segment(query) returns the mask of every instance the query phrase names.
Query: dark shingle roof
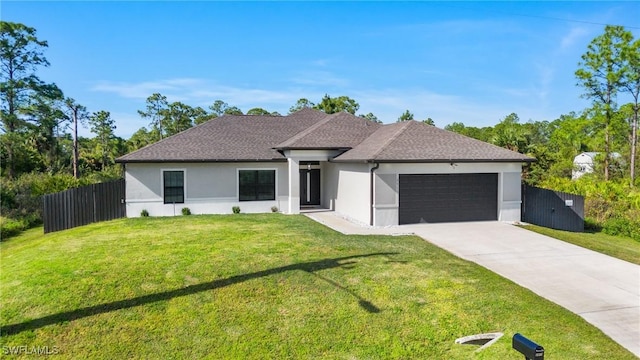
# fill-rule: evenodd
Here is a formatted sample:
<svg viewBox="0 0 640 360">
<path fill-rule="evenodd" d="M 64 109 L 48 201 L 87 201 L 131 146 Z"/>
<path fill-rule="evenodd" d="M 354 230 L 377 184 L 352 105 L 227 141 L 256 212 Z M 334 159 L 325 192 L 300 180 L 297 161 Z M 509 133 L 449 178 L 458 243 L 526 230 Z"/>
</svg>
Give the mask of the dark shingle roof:
<svg viewBox="0 0 640 360">
<path fill-rule="evenodd" d="M 275 146 L 276 149 L 349 149 L 354 147 L 360 143 L 377 130 L 381 125 L 345 112 L 340 112 L 328 116 L 314 125 L 283 142 Z"/>
<path fill-rule="evenodd" d="M 461 135 L 414 121 L 383 125 L 346 113 L 327 114 L 307 108 L 286 116 L 240 115 L 225 115 L 118 158 L 116 162 L 205 162 L 228 161 L 284 161 L 285 157 L 277 150 L 296 149 L 341 149 L 347 150 L 333 161 L 352 162 L 371 161 L 390 162 L 501 161 L 524 162 L 535 160 L 521 154 Z"/>
<path fill-rule="evenodd" d="M 432 126 L 414 121 L 408 121 L 383 126 L 353 149 L 335 158 L 334 161 L 355 162 L 353 161 L 408 162 L 483 161 L 510 161 L 525 162 L 535 160 L 524 155 L 468 137 Z"/>
<path fill-rule="evenodd" d="M 117 162 L 182 162 L 227 161 L 250 161 L 285 160 L 284 156 L 273 148 L 275 144 L 281 143 L 325 118 L 327 114 L 311 109 L 304 109 L 287 116 L 249 115 L 225 115 L 202 124 L 118 158 Z"/>
</svg>

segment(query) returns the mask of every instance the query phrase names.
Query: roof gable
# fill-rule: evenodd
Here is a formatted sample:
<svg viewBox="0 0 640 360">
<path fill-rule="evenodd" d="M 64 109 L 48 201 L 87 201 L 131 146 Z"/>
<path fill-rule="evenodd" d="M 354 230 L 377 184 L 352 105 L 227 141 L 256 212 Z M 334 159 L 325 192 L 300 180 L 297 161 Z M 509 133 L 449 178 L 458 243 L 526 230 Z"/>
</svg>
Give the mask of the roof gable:
<svg viewBox="0 0 640 360">
<path fill-rule="evenodd" d="M 340 112 L 327 116 L 321 121 L 281 143 L 274 147 L 281 150 L 288 149 L 347 149 L 355 147 L 378 129 L 381 125 L 366 119 L 344 112 Z"/>
</svg>

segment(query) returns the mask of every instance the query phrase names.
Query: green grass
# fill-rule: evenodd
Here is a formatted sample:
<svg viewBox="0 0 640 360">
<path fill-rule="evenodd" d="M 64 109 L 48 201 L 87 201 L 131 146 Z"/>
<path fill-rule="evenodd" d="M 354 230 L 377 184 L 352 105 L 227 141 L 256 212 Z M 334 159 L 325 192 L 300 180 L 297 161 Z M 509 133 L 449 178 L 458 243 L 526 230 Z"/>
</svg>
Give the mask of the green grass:
<svg viewBox="0 0 640 360">
<path fill-rule="evenodd" d="M 633 355 L 577 316 L 479 266 L 460 259 L 415 236 L 343 236 L 304 217 L 276 214 L 124 219 L 43 235 L 31 230 L 0 244 L 2 267 L 0 277 L 1 349 L 18 346 L 55 348 L 61 358 L 111 358 L 312 359 L 520 359 L 521 355 L 511 348 L 511 338 L 516 331 L 544 345 L 548 359 L 634 359 Z M 497 331 L 506 333 L 496 344 L 476 354 L 475 346 L 453 344 L 456 338 L 477 333 Z"/>
<path fill-rule="evenodd" d="M 521 226 L 521 227 L 535 232 L 567 242 L 598 252 L 630 262 L 640 265 L 640 242 L 631 238 L 618 236 L 609 235 L 601 232 L 592 233 L 588 232 L 580 233 L 563 231 L 532 225 Z"/>
</svg>

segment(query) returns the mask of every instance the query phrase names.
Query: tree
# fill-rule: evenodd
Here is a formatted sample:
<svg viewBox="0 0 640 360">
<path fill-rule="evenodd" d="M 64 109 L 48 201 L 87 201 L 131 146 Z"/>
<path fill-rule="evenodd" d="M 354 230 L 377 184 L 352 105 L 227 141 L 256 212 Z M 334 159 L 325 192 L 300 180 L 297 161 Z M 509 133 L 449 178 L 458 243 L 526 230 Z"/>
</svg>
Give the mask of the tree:
<svg viewBox="0 0 640 360">
<path fill-rule="evenodd" d="M 466 126 L 460 122 L 454 122 L 454 123 L 446 125 L 444 129 L 450 131 L 463 135 L 486 142 L 489 142 L 493 135 L 493 129 L 490 127 L 477 128 L 477 127 Z"/>
<path fill-rule="evenodd" d="M 153 143 L 157 141 L 158 137 L 156 129 L 148 130 L 144 127 L 142 127 L 133 134 L 126 142 L 126 146 L 129 152 L 131 152 L 139 149 Z"/>
<path fill-rule="evenodd" d="M 433 126 L 435 126 L 435 124 L 434 120 L 429 117 L 421 122 L 423 122 L 423 123 Z"/>
<path fill-rule="evenodd" d="M 335 98 L 331 98 L 328 94 L 325 94 L 320 103 L 314 106 L 314 108 L 322 111 L 328 114 L 338 113 L 343 111 L 354 115 L 359 108 L 359 104 L 354 100 L 346 96 L 340 96 Z"/>
<path fill-rule="evenodd" d="M 256 107 L 257 108 L 253 108 L 247 111 L 246 115 L 270 115 L 272 114 L 268 111 L 262 108 Z"/>
<path fill-rule="evenodd" d="M 111 117 L 109 111 L 99 111 L 89 115 L 88 122 L 90 126 L 90 131 L 96 135 L 99 147 L 98 151 L 100 156 L 102 167 L 110 163 L 109 155 L 112 153 L 112 148 L 111 143 L 114 137 L 114 131 L 116 127 L 115 122 Z"/>
<path fill-rule="evenodd" d="M 194 118 L 193 120 L 195 125 L 198 125 L 203 123 L 211 119 L 213 117 L 206 110 L 201 107 L 195 107 L 194 109 L 193 107 Z"/>
<path fill-rule="evenodd" d="M 371 121 L 375 123 L 381 123 L 383 122 L 376 117 L 373 113 L 370 112 L 366 114 L 362 114 L 358 115 L 358 116 Z"/>
<path fill-rule="evenodd" d="M 61 150 L 59 143 L 60 129 L 68 126 L 69 119 L 64 112 L 63 93 L 56 88 L 57 91 L 42 93 L 38 96 L 34 96 L 27 107 L 23 110 L 24 118 L 27 123 L 27 128 L 33 137 L 34 142 L 43 164 L 46 170 L 51 173 L 58 171 L 64 166 L 60 160 Z"/>
<path fill-rule="evenodd" d="M 407 110 L 402 114 L 401 114 L 399 118 L 398 117 L 397 122 L 401 122 L 405 121 L 414 120 L 414 114 L 412 113 L 408 110 Z"/>
<path fill-rule="evenodd" d="M 193 124 L 195 116 L 191 107 L 181 102 L 172 102 L 168 107 L 164 114 L 166 135 L 171 136 L 178 133 L 193 127 Z"/>
<path fill-rule="evenodd" d="M 221 100 L 217 100 L 209 107 L 212 111 L 213 117 L 216 117 L 224 115 L 243 115 L 243 112 L 238 107 L 234 106 L 230 106 L 225 102 Z"/>
<path fill-rule="evenodd" d="M 582 152 L 589 151 L 595 147 L 592 143 L 597 134 L 596 126 L 593 121 L 588 118 L 588 114 L 583 114 L 579 115 L 571 111 L 570 113 L 561 115 L 558 119 L 554 120 L 550 125 L 553 129 L 550 135 L 547 147 L 553 158 L 548 170 L 548 177 L 560 177 L 571 178 L 572 172 L 574 166 L 573 161 L 576 155 Z"/>
<path fill-rule="evenodd" d="M 293 113 L 306 108 L 314 108 L 315 104 L 307 99 L 305 98 L 300 98 L 289 110 L 289 114 Z"/>
<path fill-rule="evenodd" d="M 640 38 L 632 43 L 630 38 L 629 43 L 624 46 L 622 53 L 623 60 L 625 65 L 625 75 L 622 84 L 622 91 L 630 94 L 633 100 L 632 105 L 633 114 L 631 122 L 631 126 L 630 143 L 631 147 L 630 152 L 630 186 L 634 187 L 636 174 L 635 173 L 638 135 L 637 133 L 639 112 L 640 112 L 639 102 L 640 92 Z"/>
<path fill-rule="evenodd" d="M 594 107 L 603 116 L 594 119 L 601 119 L 600 125 L 604 131 L 604 179 L 609 181 L 609 170 L 611 151 L 610 128 L 616 106 L 616 94 L 623 85 L 625 70 L 623 54 L 625 47 L 632 39 L 632 34 L 620 26 L 606 25 L 604 34 L 595 37 L 588 46 L 587 51 L 581 57 L 582 61 L 577 65 L 581 66 L 575 73 L 579 85 L 585 89 L 583 96 L 592 100 Z"/>
<path fill-rule="evenodd" d="M 16 146 L 15 142 L 19 136 L 15 134 L 24 128 L 25 124 L 23 119 L 19 116 L 28 105 L 30 99 L 44 88 L 55 86 L 43 83 L 35 74 L 37 68 L 41 66 L 48 67 L 49 63 L 42 53 L 48 45 L 46 41 L 39 40 L 36 36 L 36 30 L 19 23 L 0 21 L 0 66 L 1 70 L 0 93 L 0 113 L 2 129 L 6 134 L 3 145 L 6 151 L 6 162 L 7 176 L 12 179 L 15 175 L 14 158 L 13 148 Z"/>
<path fill-rule="evenodd" d="M 77 180 L 80 176 L 79 169 L 79 154 L 78 131 L 78 125 L 83 124 L 88 117 L 87 111 L 85 107 L 79 104 L 72 98 L 65 99 L 65 104 L 67 108 L 68 115 L 71 120 L 73 124 L 73 175 Z"/>
<path fill-rule="evenodd" d="M 163 121 L 165 117 L 168 106 L 167 97 L 158 93 L 154 93 L 146 99 L 146 111 L 138 110 L 139 115 L 143 118 L 149 119 L 151 120 L 150 124 L 151 128 L 156 130 L 159 137 L 158 140 L 162 140 L 164 131 L 163 126 Z"/>
<path fill-rule="evenodd" d="M 512 113 L 507 116 L 499 123 L 494 127 L 491 142 L 495 145 L 507 148 L 507 149 L 518 152 L 523 152 L 528 144 L 528 132 L 519 122 L 518 114 Z"/>
</svg>

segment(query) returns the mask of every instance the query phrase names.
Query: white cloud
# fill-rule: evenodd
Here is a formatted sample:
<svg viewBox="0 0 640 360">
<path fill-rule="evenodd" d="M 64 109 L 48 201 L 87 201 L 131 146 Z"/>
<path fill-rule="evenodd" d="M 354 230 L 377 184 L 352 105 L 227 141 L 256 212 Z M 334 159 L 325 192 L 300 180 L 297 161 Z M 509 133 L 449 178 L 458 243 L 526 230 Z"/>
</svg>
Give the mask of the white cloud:
<svg viewBox="0 0 640 360">
<path fill-rule="evenodd" d="M 561 39 L 560 44 L 560 48 L 563 50 L 567 49 L 571 47 L 578 41 L 585 36 L 590 33 L 583 27 L 572 27 L 570 31 Z"/>
<path fill-rule="evenodd" d="M 234 106 L 248 105 L 252 107 L 270 103 L 287 104 L 293 104 L 299 98 L 291 91 L 278 91 L 245 87 L 239 87 L 220 85 L 207 80 L 188 78 L 178 78 L 137 83 L 111 82 L 102 82 L 92 87 L 92 91 L 111 93 L 124 98 L 138 100 L 144 100 L 152 94 L 157 92 L 167 97 L 169 101 L 181 101 L 193 106 L 207 106 L 220 99 Z"/>
<path fill-rule="evenodd" d="M 142 82 L 138 83 L 112 82 L 104 81 L 95 85 L 90 89 L 93 91 L 114 93 L 124 98 L 137 99 L 145 99 L 153 93 L 171 93 L 195 86 L 199 84 L 202 80 L 187 78 L 176 78 L 167 80 Z"/>
<path fill-rule="evenodd" d="M 421 120 L 431 117 L 435 121 L 437 126 L 443 127 L 453 122 L 462 122 L 471 126 L 481 126 L 495 123 L 507 114 L 505 109 L 488 104 L 479 103 L 467 98 L 459 96 L 439 94 L 419 89 L 409 89 L 405 90 L 393 89 L 389 89 L 382 91 L 372 91 L 356 92 L 354 97 L 361 105 L 361 113 L 372 112 L 385 123 L 395 122 L 400 115 L 406 110 L 412 112 L 417 120 Z"/>
<path fill-rule="evenodd" d="M 454 122 L 461 122 L 468 126 L 493 126 L 506 116 L 513 112 L 517 113 L 522 121 L 535 120 L 547 120 L 555 118 L 557 114 L 548 114 L 545 108 L 535 106 L 536 101 L 532 103 L 511 100 L 505 97 L 505 102 L 485 102 L 472 97 L 440 94 L 419 89 L 387 89 L 382 91 L 369 91 L 353 92 L 353 98 L 360 102 L 361 107 L 359 113 L 365 113 L 372 112 L 385 123 L 395 122 L 400 115 L 406 110 L 412 112 L 417 120 L 422 120 L 428 117 L 432 118 L 438 127 L 442 127 Z"/>
<path fill-rule="evenodd" d="M 358 114 L 372 112 L 385 123 L 395 122 L 402 113 L 408 109 L 420 120 L 429 117 L 435 120 L 437 126 L 443 127 L 453 122 L 462 122 L 470 126 L 487 126 L 494 125 L 511 112 L 516 112 L 524 122 L 529 119 L 540 120 L 549 118 L 540 99 L 545 97 L 544 88 L 541 84 L 540 89 L 536 87 L 520 89 L 497 88 L 484 90 L 503 95 L 504 101 L 488 101 L 473 95 L 456 95 L 444 94 L 426 90 L 421 87 L 402 89 L 398 88 L 376 89 L 349 88 L 343 87 L 339 88 L 340 95 L 347 95 L 359 102 L 360 106 Z M 171 101 L 182 101 L 190 105 L 206 107 L 216 99 L 220 99 L 245 111 L 254 107 L 262 107 L 268 110 L 286 114 L 291 106 L 300 98 L 307 98 L 312 101 L 319 101 L 325 92 L 317 90 L 313 85 L 302 86 L 297 83 L 292 82 L 278 90 L 221 85 L 206 80 L 192 79 L 170 79 L 139 83 L 102 83 L 94 87 L 93 91 L 108 92 L 124 98 L 137 100 L 137 108 L 143 108 L 144 99 L 154 92 L 160 92 Z M 138 129 L 148 124 L 133 111 L 129 113 L 125 111 L 112 112 L 112 116 L 117 122 L 117 134 L 127 138 Z M 552 74 L 549 69 L 540 68 L 543 85 Z"/>
<path fill-rule="evenodd" d="M 126 139 L 127 139 L 134 133 L 138 130 L 143 127 L 149 128 L 149 121 L 140 117 L 137 113 L 115 112 L 116 113 L 111 113 L 111 117 L 115 120 L 116 124 L 115 134 Z"/>
</svg>

